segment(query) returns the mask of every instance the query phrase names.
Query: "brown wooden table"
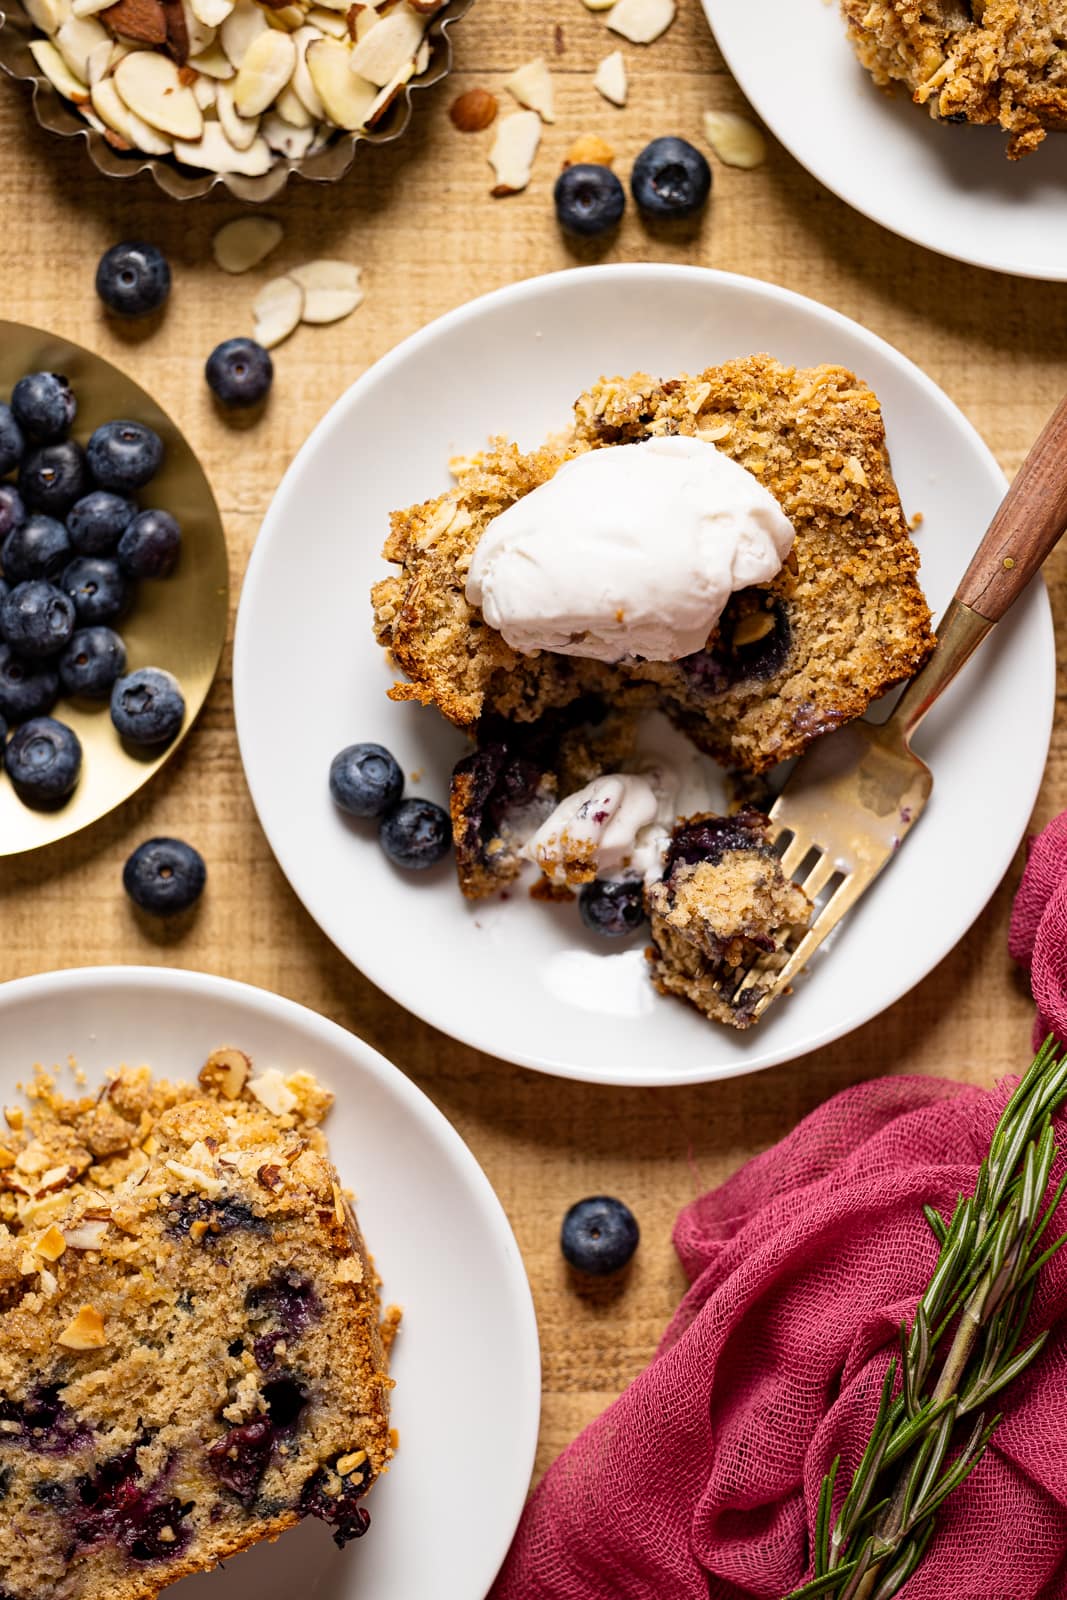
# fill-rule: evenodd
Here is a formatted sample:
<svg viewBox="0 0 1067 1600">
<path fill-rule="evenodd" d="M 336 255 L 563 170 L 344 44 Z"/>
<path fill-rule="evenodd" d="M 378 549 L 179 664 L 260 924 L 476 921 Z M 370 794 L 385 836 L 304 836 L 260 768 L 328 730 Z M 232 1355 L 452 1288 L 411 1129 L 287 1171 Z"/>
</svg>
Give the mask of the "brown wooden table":
<svg viewBox="0 0 1067 1600">
<path fill-rule="evenodd" d="M 936 1072 L 986 1084 L 1027 1057 L 1031 1003 L 1005 952 L 1005 935 L 1018 862 L 979 923 L 925 983 L 875 1022 L 831 1048 L 777 1070 L 704 1088 L 616 1090 L 550 1080 L 478 1054 L 443 1037 L 388 1001 L 345 962 L 306 915 L 275 864 L 252 811 L 233 731 L 229 651 L 199 726 L 167 770 L 118 814 L 62 845 L 0 866 L 0 977 L 91 963 L 153 963 L 204 969 L 270 988 L 327 1014 L 378 1046 L 424 1087 L 469 1142 L 509 1212 L 530 1274 L 541 1328 L 545 1392 L 539 1469 L 646 1364 L 684 1285 L 669 1239 L 678 1207 L 783 1135 L 813 1106 L 852 1081 L 879 1073 Z M 257 529 L 283 471 L 315 421 L 369 364 L 431 318 L 490 288 L 576 262 L 553 222 L 550 186 L 574 137 L 596 131 L 614 144 L 622 173 L 648 138 L 675 131 L 699 143 L 703 109 L 744 107 L 710 38 L 698 0 L 683 0 L 673 29 L 649 49 L 624 46 L 633 72 L 627 109 L 611 109 L 591 88 L 592 67 L 617 42 L 579 0 L 481 0 L 456 30 L 457 76 L 419 102 L 414 128 L 401 143 L 367 154 L 338 188 L 297 184 L 271 209 L 287 226 L 279 264 L 334 253 L 363 264 L 368 298 L 356 316 L 328 331 L 304 328 L 276 352 L 276 383 L 268 416 L 251 431 L 233 431 L 216 417 L 201 375 L 206 354 L 221 338 L 250 330 L 251 280 L 224 277 L 210 260 L 211 233 L 242 208 L 225 198 L 176 205 L 145 180 L 105 182 L 78 150 L 37 128 L 21 86 L 0 83 L 0 315 L 53 329 L 108 356 L 151 390 L 184 428 L 206 467 L 224 512 L 236 592 Z M 715 195 L 695 243 L 652 237 L 630 213 L 608 259 L 699 262 L 783 283 L 860 320 L 920 364 L 961 406 L 1011 472 L 1067 385 L 1067 289 L 966 268 L 906 244 L 850 212 L 773 143 L 769 163 L 753 173 L 717 167 Z M 529 190 L 505 201 L 491 201 L 486 135 L 460 136 L 446 116 L 455 93 L 476 83 L 496 88 L 515 66 L 540 53 L 550 58 L 557 82 L 558 123 L 546 133 Z M 137 925 L 119 884 L 122 864 L 134 844 L 159 831 L 189 837 L 208 859 L 211 885 L 193 929 L 178 941 L 154 940 Z M 583 1299 L 570 1287 L 557 1246 L 560 1217 L 570 1201 L 596 1190 L 621 1194 L 638 1212 L 644 1239 L 630 1280 L 621 1291 Z M 93 293 L 94 264 L 107 245 L 126 237 L 152 238 L 169 252 L 175 290 L 162 329 L 146 339 L 104 320 Z M 1067 802 L 1067 731 L 1059 726 L 1037 815 L 1041 823 Z M 1048 572 L 1058 624 L 1067 608 L 1067 556 L 1060 553 Z"/>
</svg>

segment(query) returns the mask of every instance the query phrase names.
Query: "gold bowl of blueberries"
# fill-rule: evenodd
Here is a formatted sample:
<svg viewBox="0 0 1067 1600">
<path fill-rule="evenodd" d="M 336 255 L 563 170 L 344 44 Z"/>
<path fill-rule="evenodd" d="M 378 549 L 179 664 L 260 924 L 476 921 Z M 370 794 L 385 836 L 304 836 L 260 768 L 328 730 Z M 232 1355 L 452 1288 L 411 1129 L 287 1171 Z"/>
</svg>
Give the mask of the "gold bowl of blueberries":
<svg viewBox="0 0 1067 1600">
<path fill-rule="evenodd" d="M 206 476 L 180 430 L 143 389 L 103 358 L 51 333 L 12 322 L 0 322 L 0 739 L 0 857 L 53 843 L 94 822 L 131 797 L 176 751 L 206 698 L 221 655 L 228 615 L 228 565 L 221 518 Z"/>
</svg>

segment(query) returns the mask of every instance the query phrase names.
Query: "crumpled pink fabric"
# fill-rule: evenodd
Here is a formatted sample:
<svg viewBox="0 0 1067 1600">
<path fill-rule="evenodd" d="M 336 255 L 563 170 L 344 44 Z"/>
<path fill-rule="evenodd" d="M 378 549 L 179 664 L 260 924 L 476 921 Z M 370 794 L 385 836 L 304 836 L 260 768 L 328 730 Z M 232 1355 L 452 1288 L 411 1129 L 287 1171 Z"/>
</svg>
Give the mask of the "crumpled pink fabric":
<svg viewBox="0 0 1067 1600">
<path fill-rule="evenodd" d="M 491 1600 L 777 1600 L 809 1576 L 808 1555 L 819 1485 L 835 1454 L 842 1453 L 842 1486 L 866 1445 L 900 1320 L 911 1316 L 938 1254 L 921 1206 L 931 1203 L 947 1219 L 960 1192 L 970 1192 L 1007 1093 L 921 1077 L 897 1077 L 849 1088 L 812 1113 L 786 1139 L 681 1212 L 674 1240 L 691 1285 L 650 1366 L 556 1461 L 532 1496 Z M 1003 1393 L 1004 1419 L 984 1460 L 942 1509 L 936 1538 L 903 1592 L 907 1600 L 1067 1600 L 1067 1338 L 1054 1336 L 1031 1369 Z M 1031 1323 L 1067 1334 L 1067 1250 L 1044 1269 Z"/>
<path fill-rule="evenodd" d="M 1027 864 L 1014 902 L 1009 933 L 1009 951 L 1013 958 L 1030 972 L 1032 991 L 1038 1010 L 1033 1032 L 1034 1051 L 1050 1032 L 1067 1045 L 1067 811 L 1054 818 L 1038 836 L 1028 841 Z"/>
</svg>

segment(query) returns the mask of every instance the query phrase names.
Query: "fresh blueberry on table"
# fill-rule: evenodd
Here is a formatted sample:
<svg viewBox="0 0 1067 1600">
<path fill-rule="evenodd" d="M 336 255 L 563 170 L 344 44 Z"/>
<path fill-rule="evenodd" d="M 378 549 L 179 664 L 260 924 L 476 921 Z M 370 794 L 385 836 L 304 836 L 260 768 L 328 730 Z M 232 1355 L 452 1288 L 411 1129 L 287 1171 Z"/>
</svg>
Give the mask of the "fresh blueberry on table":
<svg viewBox="0 0 1067 1600">
<path fill-rule="evenodd" d="M 64 375 L 41 371 L 26 375 L 19 379 L 12 392 L 10 405 L 16 422 L 29 439 L 38 443 L 58 442 L 68 436 L 77 408 L 76 399 L 68 381 Z"/>
<path fill-rule="evenodd" d="M 617 176 L 607 166 L 590 163 L 577 163 L 561 172 L 554 186 L 554 200 L 559 223 L 568 232 L 585 237 L 594 237 L 605 233 L 616 227 L 622 217 L 625 205 L 625 192 Z"/>
<path fill-rule="evenodd" d="M 628 879 L 619 881 L 597 880 L 584 885 L 579 897 L 579 910 L 582 921 L 592 932 L 605 937 L 623 937 L 635 931 L 645 920 L 643 886 L 639 880 Z"/>
<path fill-rule="evenodd" d="M 452 842 L 451 820 L 448 813 L 435 803 L 418 797 L 402 801 L 383 818 L 379 830 L 379 839 L 385 853 L 394 864 L 404 869 L 421 870 L 433 866 L 447 854 Z"/>
<path fill-rule="evenodd" d="M 561 1250 L 568 1263 L 578 1271 L 593 1276 L 606 1276 L 620 1271 L 632 1258 L 639 1242 L 639 1228 L 633 1213 L 622 1201 L 610 1196 L 595 1196 L 578 1201 L 566 1212 L 561 1229 Z"/>
<path fill-rule="evenodd" d="M 18 723 L 30 718 L 44 716 L 54 708 L 59 695 L 59 675 L 50 661 L 31 661 L 20 656 L 5 643 L 0 642 L 0 712 L 9 722 Z"/>
<path fill-rule="evenodd" d="M 107 309 L 122 317 L 136 318 L 156 312 L 165 302 L 171 289 L 171 274 L 167 260 L 160 248 L 148 243 L 131 241 L 117 244 L 103 254 L 97 268 L 95 283 L 97 292 Z"/>
<path fill-rule="evenodd" d="M 94 490 L 74 503 L 67 515 L 66 522 L 71 544 L 79 554 L 93 556 L 110 555 L 116 550 L 119 540 L 136 513 L 137 507 L 132 500 L 106 490 Z"/>
<path fill-rule="evenodd" d="M 14 485 L 0 482 L 0 541 L 14 528 L 20 525 L 26 516 L 26 509 L 21 497 Z"/>
<path fill-rule="evenodd" d="M 261 402 L 270 390 L 273 378 L 273 364 L 269 353 L 262 345 L 247 337 L 236 337 L 222 342 L 213 350 L 206 363 L 205 374 L 209 386 L 221 404 L 228 408 L 248 408 Z"/>
<path fill-rule="evenodd" d="M 41 578 L 52 580 L 61 574 L 73 555 L 65 523 L 47 515 L 36 512 L 9 532 L 0 547 L 0 558 L 6 578 L 13 584 Z"/>
<path fill-rule="evenodd" d="M 138 908 L 156 915 L 169 916 L 189 909 L 199 898 L 205 886 L 207 874 L 205 863 L 199 852 L 187 843 L 174 838 L 159 837 L 151 839 L 140 845 L 129 857 L 123 869 L 123 886 Z"/>
<path fill-rule="evenodd" d="M 96 485 L 122 495 L 142 487 L 157 473 L 163 459 L 164 447 L 158 435 L 146 425 L 132 420 L 115 420 L 101 425 L 91 435 L 87 448 L 88 464 Z"/>
<path fill-rule="evenodd" d="M 385 747 L 374 743 L 360 743 L 346 747 L 335 756 L 330 766 L 329 783 L 331 796 L 339 808 L 352 815 L 364 818 L 380 817 L 400 800 L 404 783 L 403 774 L 397 761 Z"/>
<path fill-rule="evenodd" d="M 79 622 L 86 625 L 111 622 L 122 615 L 127 603 L 129 592 L 127 581 L 116 558 L 77 556 L 65 568 L 59 583 L 72 602 Z"/>
<path fill-rule="evenodd" d="M 642 210 L 652 216 L 681 217 L 692 215 L 706 203 L 712 184 L 711 168 L 701 152 L 681 138 L 670 136 L 653 140 L 636 158 L 631 174 L 631 188 L 635 201 Z"/>
<path fill-rule="evenodd" d="M 118 560 L 124 572 L 135 578 L 159 579 L 171 576 L 177 564 L 181 543 L 181 531 L 177 519 L 165 510 L 147 509 L 136 514 L 122 534 L 118 546 Z"/>
<path fill-rule="evenodd" d="M 125 670 L 127 657 L 124 642 L 117 633 L 104 625 L 76 630 L 59 661 L 59 675 L 61 684 L 66 694 L 92 700 L 107 700 L 115 682 Z"/>
<path fill-rule="evenodd" d="M 150 667 L 140 669 L 117 680 L 112 691 L 110 705 L 112 721 L 120 734 L 134 743 L 146 747 L 161 746 L 171 742 L 181 729 L 185 713 L 185 701 L 178 682 L 169 672 Z"/>
<path fill-rule="evenodd" d="M 0 402 L 0 476 L 5 475 L 19 464 L 25 449 L 25 437 L 9 404 Z"/>
<path fill-rule="evenodd" d="M 62 517 L 89 487 L 84 450 L 75 440 L 66 440 L 36 448 L 25 455 L 18 473 L 18 487 L 27 506 Z"/>
<path fill-rule="evenodd" d="M 8 645 L 19 654 L 32 660 L 53 656 L 66 647 L 74 633 L 75 611 L 73 603 L 62 590 L 43 580 L 32 580 L 15 586 L 0 605 L 0 634 Z"/>
<path fill-rule="evenodd" d="M 37 717 L 26 722 L 14 732 L 4 751 L 4 766 L 20 798 L 31 804 L 54 804 L 68 797 L 78 781 L 82 762 L 82 748 L 76 734 L 67 725 L 50 717 Z"/>
</svg>

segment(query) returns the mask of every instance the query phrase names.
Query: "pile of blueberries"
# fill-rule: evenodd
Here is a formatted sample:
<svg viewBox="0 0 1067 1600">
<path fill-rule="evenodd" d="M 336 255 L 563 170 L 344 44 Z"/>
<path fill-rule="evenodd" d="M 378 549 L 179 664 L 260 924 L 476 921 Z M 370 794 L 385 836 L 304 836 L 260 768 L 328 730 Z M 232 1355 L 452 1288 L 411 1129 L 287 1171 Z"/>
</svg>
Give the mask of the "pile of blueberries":
<svg viewBox="0 0 1067 1600">
<path fill-rule="evenodd" d="M 452 832 L 450 816 L 441 806 L 422 798 L 403 799 L 404 777 L 398 762 L 384 746 L 372 743 L 360 743 L 346 747 L 332 759 L 329 776 L 330 793 L 336 805 L 350 816 L 379 821 L 379 841 L 388 858 L 398 867 L 413 870 L 427 869 L 442 859 L 451 847 Z"/>
<path fill-rule="evenodd" d="M 174 739 L 184 722 L 185 704 L 179 684 L 171 674 L 151 666 L 127 673 L 127 648 L 114 626 L 132 605 L 138 580 L 166 578 L 175 570 L 182 536 L 177 520 L 164 509 L 140 509 L 133 496 L 151 481 L 163 460 L 163 443 L 152 429 L 132 419 L 108 421 L 95 430 L 84 447 L 70 436 L 78 404 L 66 377 L 52 372 L 31 372 L 17 380 L 8 404 L 0 403 L 0 545 L 0 748 L 5 768 L 19 797 L 28 805 L 59 806 L 71 795 L 80 775 L 83 749 L 73 729 L 50 715 L 61 696 L 88 702 L 108 702 L 117 733 L 139 750 L 160 750 Z"/>
</svg>

